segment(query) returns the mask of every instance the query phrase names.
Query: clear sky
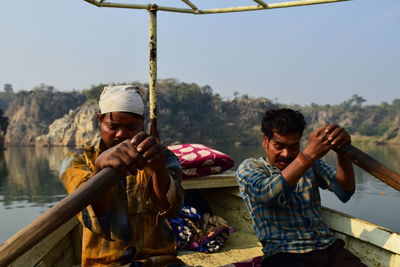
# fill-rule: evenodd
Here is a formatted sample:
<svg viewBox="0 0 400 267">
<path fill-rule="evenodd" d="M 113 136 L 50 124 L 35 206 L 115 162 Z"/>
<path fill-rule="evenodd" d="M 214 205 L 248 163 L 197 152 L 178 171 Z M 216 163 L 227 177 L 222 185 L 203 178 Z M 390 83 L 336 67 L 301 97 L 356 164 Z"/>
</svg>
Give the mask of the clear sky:
<svg viewBox="0 0 400 267">
<path fill-rule="evenodd" d="M 367 104 L 377 104 L 400 97 L 400 0 L 354 0 L 348 2 L 240 13 L 205 15 L 197 15 L 158 12 L 158 78 L 176 78 L 184 82 L 210 85 L 214 91 L 224 97 L 232 97 L 235 91 L 257 97 L 262 96 L 285 103 L 309 104 L 313 102 L 320 104 L 336 104 L 348 99 L 355 93 L 367 98 Z M 28 90 L 41 83 L 52 85 L 61 90 L 83 89 L 99 83 L 148 81 L 148 11 L 95 7 L 81 0 L 14 0 L 1 2 L 0 10 L 0 88 L 5 83 L 12 83 L 14 90 Z M 234 0 L 192 0 L 201 8 L 224 6 Z M 164 5 L 180 4 L 178 0 L 158 0 L 157 3 Z M 122 0 L 118 2 L 143 3 L 154 3 L 141 0 Z M 238 0 L 240 6 L 253 1 Z"/>
</svg>

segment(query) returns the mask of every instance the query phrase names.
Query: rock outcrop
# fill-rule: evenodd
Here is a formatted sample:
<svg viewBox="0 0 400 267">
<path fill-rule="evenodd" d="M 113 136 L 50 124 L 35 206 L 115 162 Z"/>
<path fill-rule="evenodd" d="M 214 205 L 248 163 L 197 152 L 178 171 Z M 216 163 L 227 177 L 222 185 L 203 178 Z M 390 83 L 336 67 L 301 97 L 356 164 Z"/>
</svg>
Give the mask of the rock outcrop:
<svg viewBox="0 0 400 267">
<path fill-rule="evenodd" d="M 56 120 L 48 126 L 49 130 L 47 134 L 39 136 L 36 140 L 36 146 L 68 146 L 77 147 L 94 144 L 98 139 L 100 137 L 96 115 L 98 111 L 98 104 L 84 104 L 84 105 L 68 112 L 68 113 L 61 118 Z"/>
<path fill-rule="evenodd" d="M 56 119 L 60 118 L 66 114 L 70 109 L 74 109 L 82 104 L 85 100 L 85 98 L 82 94 L 74 92 L 64 92 L 52 91 L 41 89 L 37 89 L 29 92 L 22 91 L 16 94 L 13 98 L 6 112 L 6 116 L 10 119 L 5 138 L 6 145 L 13 146 L 34 146 L 36 142 L 36 137 L 48 133 L 48 125 Z"/>
<path fill-rule="evenodd" d="M 391 104 L 385 103 L 378 105 L 362 106 L 362 97 L 354 96 L 349 100 L 337 105 L 321 105 L 313 104 L 307 106 L 279 104 L 266 98 L 256 98 L 245 95 L 240 96 L 236 95 L 234 99 L 224 99 L 213 93 L 211 87 L 192 84 L 183 83 L 174 79 L 158 80 L 158 114 L 157 119 L 159 132 L 163 144 L 180 143 L 200 143 L 211 146 L 215 144 L 259 144 L 262 136 L 260 129 L 260 123 L 265 110 L 287 107 L 301 111 L 305 116 L 308 125 L 303 136 L 307 136 L 310 131 L 328 123 L 336 123 L 345 128 L 358 141 L 376 143 L 400 143 L 400 99 L 394 99 Z M 5 146 L 80 146 L 93 144 L 99 136 L 96 114 L 98 109 L 97 102 L 104 85 L 99 85 L 80 92 L 57 92 L 50 86 L 41 86 L 29 92 L 20 92 L 16 94 L 0 95 L 0 107 L 8 107 L 5 115 L 8 119 L 9 123 L 5 137 Z"/>
</svg>

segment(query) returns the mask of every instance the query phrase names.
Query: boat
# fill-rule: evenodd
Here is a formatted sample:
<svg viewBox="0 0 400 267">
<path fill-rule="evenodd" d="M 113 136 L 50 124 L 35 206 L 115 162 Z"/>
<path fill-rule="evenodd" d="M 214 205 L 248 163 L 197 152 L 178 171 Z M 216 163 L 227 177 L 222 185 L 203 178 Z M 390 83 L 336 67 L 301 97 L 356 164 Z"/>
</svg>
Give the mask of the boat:
<svg viewBox="0 0 400 267">
<path fill-rule="evenodd" d="M 183 189 L 199 189 L 210 205 L 214 213 L 224 218 L 231 224 L 235 231 L 229 237 L 223 248 L 220 252 L 206 254 L 206 253 L 182 250 L 178 252 L 179 258 L 189 265 L 194 266 L 220 266 L 249 259 L 262 255 L 261 246 L 254 232 L 250 215 L 241 197 L 236 180 L 233 174 L 220 174 L 182 180 Z M 367 266 L 374 267 L 382 266 L 393 267 L 400 266 L 400 234 L 391 230 L 328 208 L 323 207 L 322 212 L 324 220 L 338 238 L 345 240 L 346 248 L 359 257 Z M 9 266 L 80 266 L 81 250 L 81 238 L 82 228 L 78 220 L 74 217 L 11 263 Z"/>
<path fill-rule="evenodd" d="M 110 168 L 105 168 L 72 194 L 65 198 L 29 225 L 16 234 L 0 246 L 0 266 L 80 266 L 81 258 L 81 245 L 82 227 L 75 215 L 89 204 L 92 198 L 103 192 L 118 182 L 116 171 Z M 250 215 L 240 195 L 235 177 L 232 173 L 185 179 L 182 183 L 184 189 L 196 189 L 200 190 L 210 205 L 214 213 L 226 219 L 235 230 L 231 235 L 220 252 L 208 254 L 190 251 L 179 251 L 178 255 L 186 264 L 194 266 L 219 266 L 254 258 L 262 255 L 261 246 L 254 232 Z M 400 234 L 380 226 L 350 216 L 328 208 L 323 208 L 322 213 L 325 221 L 337 237 L 345 240 L 347 248 L 360 258 L 368 266 L 386 266 L 391 267 L 400 266 Z M 150 34 L 149 43 L 150 57 L 149 104 L 150 134 L 157 134 L 156 113 L 157 48 L 157 11 L 184 13 L 197 15 L 261 10 L 347 1 L 349 0 L 308 0 L 284 2 L 267 4 L 261 0 L 253 0 L 257 5 L 249 6 L 205 9 L 201 10 L 189 0 L 182 0 L 189 8 L 170 7 L 166 6 L 118 3 L 106 2 L 102 0 L 83 0 L 98 7 L 105 7 L 149 10 L 150 19 Z M 348 146 L 341 149 L 352 161 L 360 167 L 400 191 L 400 175 L 392 171 L 366 154 L 352 146 Z"/>
</svg>

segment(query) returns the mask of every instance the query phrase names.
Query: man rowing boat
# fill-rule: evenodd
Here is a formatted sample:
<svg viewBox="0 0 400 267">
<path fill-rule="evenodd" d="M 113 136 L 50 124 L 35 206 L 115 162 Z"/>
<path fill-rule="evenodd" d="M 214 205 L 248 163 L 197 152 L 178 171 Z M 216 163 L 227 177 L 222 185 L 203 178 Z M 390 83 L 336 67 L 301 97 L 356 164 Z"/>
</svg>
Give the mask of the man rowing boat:
<svg viewBox="0 0 400 267">
<path fill-rule="evenodd" d="M 302 114 L 291 109 L 267 110 L 262 120 L 263 142 L 266 157 L 246 159 L 239 167 L 237 171 L 237 178 L 242 196 L 251 214 L 255 231 L 263 247 L 264 257 L 262 266 L 275 267 L 295 266 L 299 267 L 313 266 L 317 267 L 334 266 L 347 267 L 365 266 L 355 255 L 343 248 L 344 242 L 335 238 L 333 234 L 322 220 L 319 188 L 331 190 L 343 202 L 347 202 L 353 194 L 355 189 L 355 182 L 352 162 L 341 153 L 337 153 L 338 162 L 336 171 L 320 158 L 332 149 L 341 147 L 351 143 L 351 139 L 348 133 L 342 128 L 334 124 L 329 124 L 313 131 L 310 135 L 305 149 L 300 153 L 300 140 L 305 127 L 305 122 Z"/>
<path fill-rule="evenodd" d="M 176 258 L 175 242 L 174 235 L 167 223 L 167 218 L 177 217 L 182 205 L 181 171 L 179 162 L 172 152 L 163 149 L 156 139 L 143 132 L 144 106 L 141 87 L 129 86 L 113 86 L 105 87 L 100 97 L 98 119 L 101 138 L 96 146 L 90 146 L 71 154 L 63 163 L 60 178 L 68 193 L 73 192 L 97 173 L 107 167 L 115 168 L 121 175 L 121 181 L 92 202 L 93 203 L 77 215 L 83 226 L 82 249 L 82 266 L 180 266 L 184 263 Z"/>
</svg>

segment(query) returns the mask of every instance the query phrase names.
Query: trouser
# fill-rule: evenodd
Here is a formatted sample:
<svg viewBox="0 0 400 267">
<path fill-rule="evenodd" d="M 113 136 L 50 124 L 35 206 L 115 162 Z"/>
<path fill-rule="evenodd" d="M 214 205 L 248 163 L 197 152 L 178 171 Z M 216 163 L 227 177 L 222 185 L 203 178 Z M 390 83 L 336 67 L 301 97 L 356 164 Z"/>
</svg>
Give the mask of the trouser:
<svg viewBox="0 0 400 267">
<path fill-rule="evenodd" d="M 285 253 L 281 252 L 269 257 L 264 258 L 262 266 L 265 267 L 309 267 L 307 266 L 314 267 L 367 267 L 356 256 L 346 249 L 344 247 L 344 240 L 337 239 L 332 245 L 325 249 L 321 250 L 313 251 L 306 253 Z"/>
</svg>

